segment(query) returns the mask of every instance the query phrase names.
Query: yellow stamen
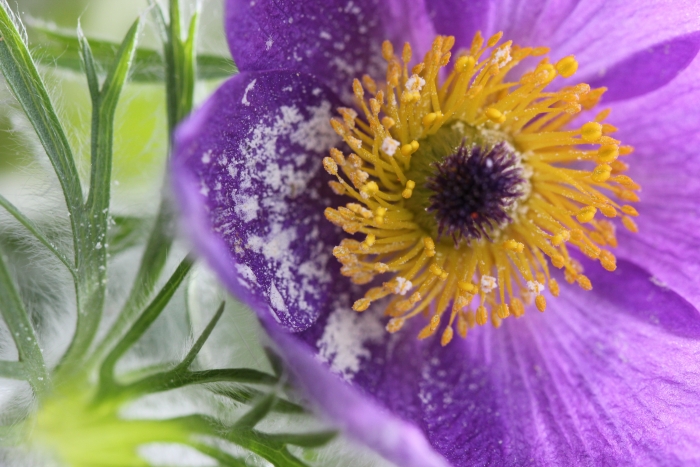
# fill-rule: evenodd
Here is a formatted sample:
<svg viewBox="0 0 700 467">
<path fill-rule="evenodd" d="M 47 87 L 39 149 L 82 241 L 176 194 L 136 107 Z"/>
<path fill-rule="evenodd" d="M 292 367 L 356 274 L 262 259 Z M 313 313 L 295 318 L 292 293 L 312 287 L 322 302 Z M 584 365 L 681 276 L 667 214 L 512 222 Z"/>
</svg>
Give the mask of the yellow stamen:
<svg viewBox="0 0 700 467">
<path fill-rule="evenodd" d="M 385 83 L 378 83 L 366 76 L 351 83 L 358 109 L 341 108 L 330 124 L 353 152 L 332 149 L 322 166 L 335 179 L 330 182 L 334 192 L 353 198 L 348 205 L 326 209 L 325 217 L 351 234 L 362 235 L 359 239 L 345 239 L 332 252 L 342 265 L 341 272 L 359 284 L 369 284 L 380 274 L 392 275 L 379 287 L 372 287 L 352 305 L 355 311 L 366 311 L 372 302 L 392 296 L 385 313 L 391 317 L 385 328 L 391 333 L 400 331 L 408 319 L 424 315 L 430 320 L 417 337 L 422 340 L 433 336 L 444 322 L 440 340 L 443 347 L 453 340 L 455 332 L 463 339 L 475 325 L 499 327 L 504 319 L 523 316 L 528 305 L 546 311 L 545 284 L 552 298 L 561 294 L 558 282 L 550 274 L 551 266 L 563 270 L 564 279 L 590 291 L 593 285 L 568 249 L 575 248 L 610 271 L 616 270 L 616 258 L 607 248 L 617 246 L 613 221 L 636 233 L 638 211 L 624 202 L 637 202 L 639 186 L 624 173 L 628 165 L 618 160 L 634 150 L 610 136 L 617 129 L 604 121 L 610 113 L 606 109 L 578 128 L 569 126 L 580 112 L 594 108 L 605 90 L 579 84 L 545 92 L 552 80 L 573 77 L 580 64 L 570 55 L 553 64 L 545 58 L 514 81 L 506 79 L 510 71 L 524 60 L 548 54 L 547 48 L 524 48 L 501 40 L 501 32 L 486 40 L 477 33 L 469 49 L 452 58 L 453 37 L 438 36 L 422 61 L 409 68 L 414 52 L 405 44 L 398 58 L 390 41 L 382 43 L 382 56 L 388 63 Z M 527 176 L 525 193 L 512 208 L 512 222 L 493 226 L 488 238 L 452 240 L 426 225 L 426 211 L 414 208 L 427 193 L 413 169 L 421 164 L 430 167 L 426 154 L 438 147 L 433 140 L 446 129 L 460 131 L 471 144 L 492 146 L 503 141 L 513 148 Z M 448 74 L 441 72 L 452 60 L 454 65 Z"/>
</svg>

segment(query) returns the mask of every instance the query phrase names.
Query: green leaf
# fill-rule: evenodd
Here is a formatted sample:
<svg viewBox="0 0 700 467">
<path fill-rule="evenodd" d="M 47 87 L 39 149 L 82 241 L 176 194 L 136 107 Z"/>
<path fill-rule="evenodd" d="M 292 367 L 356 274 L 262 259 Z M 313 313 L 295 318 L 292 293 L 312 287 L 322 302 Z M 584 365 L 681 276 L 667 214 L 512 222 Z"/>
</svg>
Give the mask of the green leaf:
<svg viewBox="0 0 700 467">
<path fill-rule="evenodd" d="M 232 386 L 218 386 L 209 389 L 214 393 L 231 399 L 237 402 L 249 404 L 255 400 L 264 397 L 265 393 L 248 387 Z M 272 409 L 275 412 L 293 414 L 301 414 L 306 412 L 304 408 L 299 405 L 282 398 L 278 398 Z"/>
<path fill-rule="evenodd" d="M 225 301 L 222 302 L 207 326 L 178 367 L 182 369 L 187 369 L 192 363 L 213 330 L 223 313 L 225 306 Z"/>
<path fill-rule="evenodd" d="M 22 362 L 27 373 L 27 379 L 36 392 L 41 395 L 48 389 L 48 375 L 44 360 L 31 322 L 22 302 L 18 291 L 6 265 L 6 258 L 0 249 L 0 312 L 12 336 L 17 348 L 19 356 L 19 362 Z M 8 361 L 4 366 L 9 370 L 11 366 Z M 16 366 L 14 371 L 19 371 Z"/>
<path fill-rule="evenodd" d="M 74 34 L 57 30 L 38 24 L 30 24 L 30 29 L 40 46 L 35 58 L 40 64 L 81 72 L 83 68 L 80 52 L 80 43 Z M 136 82 L 159 82 L 165 80 L 165 64 L 162 56 L 158 51 L 144 48 L 137 48 L 134 59 L 130 80 Z M 197 78 L 204 80 L 214 80 L 227 78 L 239 72 L 231 58 L 212 55 L 198 55 L 196 59 Z M 113 62 L 120 44 L 108 41 L 89 38 L 97 70 L 105 69 Z"/>
<path fill-rule="evenodd" d="M 283 443 L 308 448 L 322 447 L 338 435 L 336 431 L 326 431 L 325 432 L 309 433 L 281 433 L 267 434 L 265 435 L 268 440 L 272 440 Z"/>
<path fill-rule="evenodd" d="M 161 202 L 154 226 L 150 234 L 140 262 L 138 271 L 128 297 L 117 318 L 91 357 L 90 365 L 100 361 L 105 354 L 110 350 L 137 318 L 138 314 L 153 291 L 164 266 L 174 238 L 173 220 L 174 216 L 170 204 L 164 198 Z"/>
<path fill-rule="evenodd" d="M 79 28 L 78 32 L 81 50 L 92 101 L 91 164 L 90 187 L 88 198 L 85 204 L 85 209 L 88 219 L 80 231 L 78 301 L 78 312 L 75 334 L 68 350 L 63 357 L 61 372 L 68 371 L 80 365 L 95 336 L 101 318 L 106 288 L 107 250 L 106 246 L 108 226 L 112 164 L 114 117 L 121 92 L 127 80 L 136 45 L 136 40 L 139 27 L 138 19 L 128 31 L 100 90 L 93 57 L 90 46 Z"/>
<path fill-rule="evenodd" d="M 277 397 L 275 393 L 271 392 L 263 397 L 247 412 L 243 416 L 239 418 L 233 426 L 233 429 L 253 429 L 264 417 L 268 415 L 276 403 Z"/>
<path fill-rule="evenodd" d="M 138 318 L 129 330 L 110 352 L 105 359 L 100 369 L 100 394 L 104 395 L 111 392 L 115 388 L 114 379 L 114 368 L 117 362 L 126 351 L 139 339 L 158 317 L 168 303 L 190 270 L 193 264 L 192 259 L 188 256 L 182 261 L 168 281 L 149 305 Z"/>
<path fill-rule="evenodd" d="M 121 387 L 119 396 L 124 398 L 147 393 L 153 393 L 165 391 L 190 385 L 225 382 L 268 385 L 277 383 L 277 379 L 273 376 L 253 369 L 243 368 L 232 368 L 228 369 L 217 369 L 194 371 L 176 369 L 153 375 L 128 385 Z"/>
<path fill-rule="evenodd" d="M 0 0 L 0 68 L 7 82 L 31 123 L 53 166 L 62 188 L 70 216 L 76 253 L 79 249 L 77 235 L 84 220 L 83 210 L 83 196 L 80 181 L 71 149 L 42 79 L 38 72 L 21 34 L 15 24 L 15 19 L 5 0 Z"/>
<path fill-rule="evenodd" d="M 21 213 L 11 202 L 1 195 L 0 196 L 0 205 L 6 210 L 38 240 L 48 249 L 63 263 L 75 279 L 76 273 L 73 266 L 66 256 L 55 247 L 55 245 L 46 238 L 32 221 Z"/>
</svg>

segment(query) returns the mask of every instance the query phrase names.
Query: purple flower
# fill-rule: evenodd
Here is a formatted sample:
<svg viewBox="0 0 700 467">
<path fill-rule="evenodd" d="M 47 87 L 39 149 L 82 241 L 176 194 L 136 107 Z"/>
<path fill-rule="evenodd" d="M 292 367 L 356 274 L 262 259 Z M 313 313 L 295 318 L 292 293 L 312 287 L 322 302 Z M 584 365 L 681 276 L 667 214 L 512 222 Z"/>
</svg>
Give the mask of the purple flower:
<svg viewBox="0 0 700 467">
<path fill-rule="evenodd" d="M 700 59 L 700 8 L 695 1 L 508 1 L 466 0 L 316 1 L 228 0 L 226 25 L 229 44 L 241 73 L 228 81 L 177 130 L 172 178 L 186 226 L 199 251 L 229 288 L 259 315 L 303 387 L 321 410 L 347 431 L 401 466 L 480 465 L 691 465 L 700 462 L 700 266 L 700 156 Z M 413 57 L 405 71 L 397 53 L 382 45 L 386 38 L 396 46 L 410 41 Z M 481 56 L 477 29 L 487 38 L 501 30 L 504 38 Z M 457 110 L 451 119 L 436 110 L 433 97 Z M 461 219 L 450 200 L 457 196 L 471 207 Z M 430 319 L 405 314 L 423 302 Z M 390 88 L 405 112 L 390 113 Z M 543 53 L 537 46 L 548 46 L 551 64 L 531 56 Z M 539 113 L 525 115 L 533 104 L 552 99 Z M 464 266 L 475 280 L 452 280 Z M 482 263 L 468 266 L 474 250 L 482 253 Z M 516 297 L 533 298 L 542 315 Z M 430 90 L 452 79 L 442 96 Z M 354 97 L 363 92 L 368 116 Z M 367 73 L 363 90 L 352 82 Z M 417 265 L 409 278 L 401 264 Z M 495 326 L 472 327 L 486 322 L 487 312 Z M 411 70 L 430 51 L 422 68 Z M 436 191 L 448 185 L 455 195 Z M 505 76 L 497 74 L 522 61 Z M 595 113 L 610 107 L 610 116 Z"/>
</svg>

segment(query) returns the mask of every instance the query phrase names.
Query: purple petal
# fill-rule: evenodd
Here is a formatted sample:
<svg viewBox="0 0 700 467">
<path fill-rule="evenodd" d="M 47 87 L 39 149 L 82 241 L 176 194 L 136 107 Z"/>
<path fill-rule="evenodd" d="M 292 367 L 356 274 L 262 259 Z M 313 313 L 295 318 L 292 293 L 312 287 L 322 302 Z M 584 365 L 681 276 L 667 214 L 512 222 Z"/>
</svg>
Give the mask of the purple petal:
<svg viewBox="0 0 700 467">
<path fill-rule="evenodd" d="M 696 59 L 678 78 L 656 92 L 634 100 L 615 104 L 610 121 L 621 129 L 615 137 L 635 147 L 635 153 L 622 159 L 631 166 L 629 175 L 642 186 L 641 201 L 635 205 L 641 215 L 635 219 L 639 227 L 639 234 L 632 234 L 620 228 L 617 255 L 639 264 L 655 276 L 658 283 L 664 283 L 692 303 L 700 304 L 700 180 L 698 176 L 700 169 L 700 59 Z"/>
<path fill-rule="evenodd" d="M 280 69 L 296 70 L 313 74 L 317 76 L 347 100 L 352 96 L 352 79 L 366 73 L 376 77 L 384 76 L 385 64 L 381 55 L 382 41 L 386 39 L 401 42 L 411 39 L 425 42 L 424 36 L 432 35 L 431 26 L 423 10 L 413 7 L 409 0 L 393 0 L 389 2 L 374 0 L 325 0 L 300 2 L 265 0 L 227 0 L 226 29 L 230 49 L 239 68 L 246 71 Z"/>
<path fill-rule="evenodd" d="M 273 326 L 267 326 L 273 338 L 284 352 L 283 356 L 293 371 L 294 376 L 303 384 L 310 399 L 327 417 L 339 427 L 401 467 L 445 467 L 449 465 L 430 445 L 421 431 L 411 423 L 403 420 L 370 398 L 365 396 L 333 374 L 313 356 L 313 350 L 293 336 L 280 331 Z"/>
<path fill-rule="evenodd" d="M 694 0 L 659 0 L 644 2 L 631 2 L 627 0 L 570 0 L 560 1 L 538 0 L 504 0 L 496 1 L 442 0 L 431 4 L 430 12 L 437 32 L 455 35 L 457 46 L 467 47 L 477 29 L 488 35 L 503 30 L 505 40 L 512 40 L 520 46 L 545 46 L 551 48 L 551 58 L 555 60 L 574 53 L 580 65 L 576 80 L 610 88 L 605 100 L 610 101 L 634 97 L 654 90 L 666 84 L 690 63 L 700 47 L 700 35 L 694 33 L 700 30 L 700 4 Z"/>
<path fill-rule="evenodd" d="M 265 72 L 261 73 L 243 73 L 230 79 L 190 118 L 180 126 L 176 134 L 173 164 L 173 184 L 183 212 L 184 225 L 202 254 L 212 265 L 229 288 L 263 315 L 269 310 L 278 321 L 293 330 L 301 330 L 312 324 L 328 305 L 330 285 L 339 268 L 331 255 L 332 249 L 339 241 L 337 230 L 324 219 L 323 212 L 328 203 L 338 204 L 327 185 L 328 176 L 321 168 L 322 159 L 338 140 L 328 122 L 338 101 L 330 91 L 310 76 L 287 72 Z"/>
<path fill-rule="evenodd" d="M 499 330 L 484 328 L 473 329 L 465 341 L 458 338 L 442 349 L 438 337 L 420 342 L 414 337 L 424 322 L 393 335 L 381 334 L 381 317 L 369 310 L 360 315 L 341 305 L 300 337 L 318 347 L 320 359 L 364 391 L 368 406 L 375 400 L 395 414 L 421 428 L 431 444 L 455 466 L 488 465 L 683 465 L 697 458 L 700 446 L 700 316 L 695 308 L 673 292 L 653 284 L 648 273 L 623 260 L 613 275 L 592 264 L 593 293 L 563 283 L 561 298 L 553 299 L 544 315 L 531 310 L 523 319 L 507 319 Z M 308 356 L 303 359 L 290 337 L 275 337 L 285 350 L 294 349 L 289 361 L 300 381 L 324 411 L 369 445 L 374 441 L 375 432 L 357 424 L 357 418 L 371 417 L 372 410 L 360 411 L 361 400 L 354 394 L 347 395 L 338 381 L 325 377 Z M 406 460 L 386 455 L 400 465 Z"/>
<path fill-rule="evenodd" d="M 603 103 L 633 98 L 655 90 L 670 82 L 691 63 L 700 49 L 700 32 L 696 32 L 671 39 L 636 53 L 606 69 L 601 69 L 596 77 L 585 81 L 593 87 L 599 87 L 604 86 L 608 88 L 602 99 Z"/>
</svg>

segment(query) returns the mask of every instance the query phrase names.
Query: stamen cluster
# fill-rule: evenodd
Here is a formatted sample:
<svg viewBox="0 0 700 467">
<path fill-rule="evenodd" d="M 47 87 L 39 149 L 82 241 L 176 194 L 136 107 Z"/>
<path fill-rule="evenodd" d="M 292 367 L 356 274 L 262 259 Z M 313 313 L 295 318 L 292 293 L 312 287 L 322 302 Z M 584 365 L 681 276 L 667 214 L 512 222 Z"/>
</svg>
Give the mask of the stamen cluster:
<svg viewBox="0 0 700 467">
<path fill-rule="evenodd" d="M 547 54 L 547 48 L 522 48 L 507 42 L 500 45 L 501 33 L 485 40 L 477 33 L 470 47 L 452 60 L 453 37 L 438 36 L 423 61 L 411 67 L 412 51 L 407 43 L 399 59 L 388 41 L 382 45 L 383 55 L 388 64 L 385 82 L 377 83 L 367 75 L 352 83 L 358 111 L 343 107 L 330 123 L 351 149 L 348 155 L 334 148 L 323 166 L 337 180 L 330 182 L 334 190 L 353 199 L 346 206 L 326 209 L 326 218 L 356 237 L 343 240 L 333 253 L 342 264 L 341 272 L 360 285 L 372 282 L 378 274 L 391 276 L 383 285 L 371 287 L 352 307 L 363 312 L 374 301 L 391 296 L 386 309 L 389 333 L 399 331 L 407 320 L 422 313 L 429 319 L 418 338 L 433 336 L 443 322 L 442 345 L 448 345 L 456 331 L 465 338 L 469 328 L 490 322 L 497 327 L 508 315 L 523 316 L 526 305 L 533 302 L 540 311 L 546 310 L 545 285 L 553 296 L 560 294 L 557 282 L 550 274 L 550 265 L 564 270 L 564 279 L 589 291 L 592 287 L 581 266 L 568 252 L 572 246 L 610 271 L 616 270 L 615 258 L 605 247 L 616 247 L 615 225 L 605 218 L 621 217 L 623 226 L 634 232 L 636 210 L 623 201 L 637 201 L 638 186 L 623 173 L 628 166 L 617 158 L 633 152 L 610 135 L 617 130 L 604 121 L 609 111 L 600 112 L 593 120 L 578 127 L 566 128 L 579 113 L 595 107 L 605 89 L 591 89 L 586 83 L 545 92 L 555 77 L 570 78 L 579 66 L 572 55 L 552 64 L 544 57 L 535 68 L 510 82 L 508 75 L 522 60 Z M 529 183 L 527 193 L 519 194 L 514 178 L 505 178 L 501 204 L 517 203 L 517 216 L 501 224 L 509 210 L 490 209 L 497 232 L 485 237 L 486 225 L 451 216 L 451 200 L 457 205 L 471 195 L 453 193 L 454 200 L 436 198 L 432 213 L 444 232 L 470 238 L 458 244 L 428 229 L 410 199 L 426 187 L 412 179 L 412 165 L 422 162 L 439 130 L 458 124 L 464 127 L 464 137 L 477 146 L 477 154 L 489 152 L 483 141 L 507 142 L 516 154 Z M 437 183 L 449 168 L 458 164 L 449 150 L 443 154 L 432 182 Z M 441 70 L 452 61 L 452 70 L 443 82 Z M 505 154 L 499 163 L 504 174 L 508 172 Z"/>
</svg>

